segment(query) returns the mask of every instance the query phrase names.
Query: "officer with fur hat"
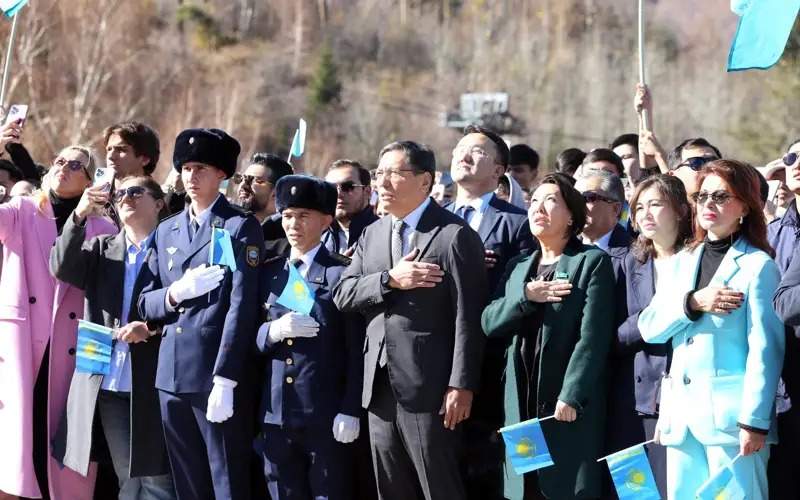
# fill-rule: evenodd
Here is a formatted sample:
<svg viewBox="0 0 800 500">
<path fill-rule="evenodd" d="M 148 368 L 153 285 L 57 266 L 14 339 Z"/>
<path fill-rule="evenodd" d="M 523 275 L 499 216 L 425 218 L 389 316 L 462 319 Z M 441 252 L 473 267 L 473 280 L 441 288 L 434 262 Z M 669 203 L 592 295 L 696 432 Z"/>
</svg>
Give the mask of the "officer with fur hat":
<svg viewBox="0 0 800 500">
<path fill-rule="evenodd" d="M 255 218 L 229 203 L 219 192 L 220 182 L 234 173 L 240 148 L 236 140 L 220 129 L 187 129 L 177 136 L 172 164 L 180 173 L 189 201 L 185 209 L 160 223 L 155 232 L 155 246 L 139 278 L 147 281 L 138 301 L 139 314 L 150 324 L 163 327 L 156 378 L 167 448 L 178 498 L 199 499 L 241 499 L 250 497 L 249 479 L 250 433 L 252 418 L 251 397 L 247 392 L 246 361 L 251 354 L 258 314 L 258 271 L 264 244 L 262 231 Z M 209 265 L 212 232 L 230 239 L 235 265 Z"/>
<path fill-rule="evenodd" d="M 280 179 L 276 186 L 276 204 L 291 248 L 289 258 L 279 256 L 266 260 L 261 273 L 265 317 L 257 336 L 257 348 L 266 359 L 260 410 L 261 432 L 256 440 L 256 448 L 262 454 L 265 476 L 273 499 L 351 499 L 352 446 L 344 446 L 359 436 L 359 418 L 362 413 L 360 401 L 363 373 L 362 351 L 365 326 L 360 316 L 339 312 L 333 302 L 333 290 L 350 259 L 328 251 L 321 243 L 321 237 L 334 218 L 338 190 L 331 184 L 310 176 L 290 175 Z M 305 301 L 290 297 L 295 290 L 305 297 Z"/>
</svg>

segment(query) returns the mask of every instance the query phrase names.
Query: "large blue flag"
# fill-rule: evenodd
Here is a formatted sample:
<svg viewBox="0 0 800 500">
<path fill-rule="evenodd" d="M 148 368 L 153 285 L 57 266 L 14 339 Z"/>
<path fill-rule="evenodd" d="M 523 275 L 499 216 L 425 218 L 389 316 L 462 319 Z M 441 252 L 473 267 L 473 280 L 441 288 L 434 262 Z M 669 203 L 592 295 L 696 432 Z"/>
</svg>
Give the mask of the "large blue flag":
<svg viewBox="0 0 800 500">
<path fill-rule="evenodd" d="M 696 498 L 700 500 L 744 500 L 746 497 L 745 493 L 733 474 L 732 467 L 738 456 L 731 463 L 721 469 L 707 480 L 696 492 Z"/>
<path fill-rule="evenodd" d="M 800 8 L 800 0 L 749 0 L 737 2 L 733 8 L 736 12 L 741 14 L 737 30 L 733 40 L 728 59 L 728 71 L 733 71 L 753 69 L 768 69 L 779 61 L 783 53 Z"/>
<path fill-rule="evenodd" d="M 228 266 L 233 271 L 237 270 L 236 260 L 233 252 L 230 233 L 226 229 L 213 227 L 212 232 L 211 245 L 209 257 L 209 261 L 210 265 L 221 265 Z"/>
<path fill-rule="evenodd" d="M 311 312 L 314 302 L 314 293 L 309 286 L 298 270 L 294 265 L 288 264 L 289 274 L 287 283 L 276 302 L 285 307 L 296 312 L 307 315 Z"/>
<path fill-rule="evenodd" d="M 0 0 L 0 8 L 6 16 L 10 18 L 14 16 L 25 4 L 27 4 L 28 0 Z"/>
<path fill-rule="evenodd" d="M 80 372 L 94 374 L 102 374 L 107 375 L 110 371 L 111 356 L 113 348 L 113 340 L 112 329 L 97 324 L 79 319 L 76 352 L 76 369 Z"/>
<path fill-rule="evenodd" d="M 507 454 L 514 470 L 519 475 L 542 468 L 553 465 L 539 419 L 531 419 L 499 429 L 505 442 Z"/>
<path fill-rule="evenodd" d="M 620 451 L 605 458 L 609 468 L 617 493 L 619 500 L 661 500 L 645 450 L 644 445 L 640 444 Z"/>
</svg>

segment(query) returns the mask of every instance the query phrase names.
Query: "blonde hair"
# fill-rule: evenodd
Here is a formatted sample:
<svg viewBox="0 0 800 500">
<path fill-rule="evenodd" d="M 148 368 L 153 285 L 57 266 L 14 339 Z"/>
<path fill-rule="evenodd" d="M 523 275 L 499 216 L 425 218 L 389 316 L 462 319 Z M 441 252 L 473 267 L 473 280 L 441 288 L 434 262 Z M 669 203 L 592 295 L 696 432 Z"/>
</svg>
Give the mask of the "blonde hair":
<svg viewBox="0 0 800 500">
<path fill-rule="evenodd" d="M 59 151 L 59 155 L 64 152 L 70 150 L 78 151 L 89 159 L 84 169 L 90 180 L 93 181 L 97 166 L 97 160 L 93 149 L 89 146 L 77 144 L 66 146 L 66 147 Z M 44 212 L 46 204 L 49 203 L 49 194 L 51 187 L 52 176 L 51 178 L 52 165 L 42 179 L 41 186 L 38 190 L 31 194 L 38 206 L 40 212 Z"/>
</svg>

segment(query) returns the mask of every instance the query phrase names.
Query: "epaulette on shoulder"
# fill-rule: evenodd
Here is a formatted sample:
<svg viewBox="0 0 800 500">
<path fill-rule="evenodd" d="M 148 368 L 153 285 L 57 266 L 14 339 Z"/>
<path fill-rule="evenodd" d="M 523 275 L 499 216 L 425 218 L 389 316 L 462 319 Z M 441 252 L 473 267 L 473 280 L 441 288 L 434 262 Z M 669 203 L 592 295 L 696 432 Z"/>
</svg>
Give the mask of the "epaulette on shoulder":
<svg viewBox="0 0 800 500">
<path fill-rule="evenodd" d="M 335 261 L 345 266 L 349 266 L 352 260 L 351 258 L 341 254 L 333 252 L 331 252 L 330 257 Z"/>
<path fill-rule="evenodd" d="M 269 257 L 264 260 L 263 260 L 262 264 L 266 265 L 274 263 L 284 258 L 285 257 L 281 255 L 277 255 L 275 256 Z"/>
</svg>

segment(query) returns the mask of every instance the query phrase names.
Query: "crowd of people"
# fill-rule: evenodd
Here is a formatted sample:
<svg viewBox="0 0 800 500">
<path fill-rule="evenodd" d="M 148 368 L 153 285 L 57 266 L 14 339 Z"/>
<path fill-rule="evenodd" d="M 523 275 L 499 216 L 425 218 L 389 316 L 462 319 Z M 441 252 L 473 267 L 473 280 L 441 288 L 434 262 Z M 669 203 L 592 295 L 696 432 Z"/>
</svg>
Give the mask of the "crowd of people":
<svg viewBox="0 0 800 500">
<path fill-rule="evenodd" d="M 258 153 L 240 163 L 241 143 L 220 128 L 187 128 L 175 138 L 171 173 L 163 186 L 152 177 L 161 156 L 159 134 L 141 122 L 122 122 L 104 130 L 105 165 L 84 145 L 69 145 L 46 167 L 35 164 L 24 147 L 21 121 L 0 128 L 0 429 L 0 499 L 383 499 L 616 499 L 602 456 L 643 443 L 662 498 L 689 500 L 712 475 L 728 467 L 748 499 L 800 498 L 800 478 L 791 470 L 800 448 L 799 384 L 800 270 L 800 140 L 791 144 L 781 158 L 758 168 L 727 157 L 704 138 L 685 139 L 667 154 L 651 129 L 623 135 L 595 150 L 565 149 L 548 170 L 530 145 L 509 145 L 494 130 L 470 124 L 452 149 L 449 168 L 437 170 L 434 151 L 417 141 L 391 141 L 379 152 L 373 169 L 354 159 L 337 159 L 320 178 L 301 174 L 276 154 Z M 508 466 L 500 427 L 540 417 L 553 465 L 518 477 Z M 79 319 L 112 329 L 114 341 L 106 372 L 77 367 Z M 637 112 L 653 109 L 646 87 L 639 87 L 634 101 Z M 113 170 L 114 181 L 95 181 L 100 168 Z"/>
</svg>

